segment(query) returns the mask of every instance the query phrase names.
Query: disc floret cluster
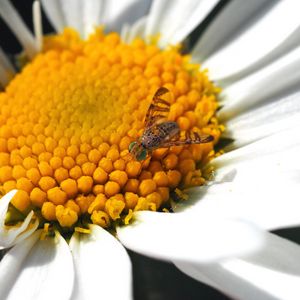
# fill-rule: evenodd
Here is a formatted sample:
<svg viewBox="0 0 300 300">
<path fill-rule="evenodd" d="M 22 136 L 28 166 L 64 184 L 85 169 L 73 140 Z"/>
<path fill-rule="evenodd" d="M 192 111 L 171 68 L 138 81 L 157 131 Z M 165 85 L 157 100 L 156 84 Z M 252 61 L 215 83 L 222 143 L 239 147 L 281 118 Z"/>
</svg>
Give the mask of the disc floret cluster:
<svg viewBox="0 0 300 300">
<path fill-rule="evenodd" d="M 200 185 L 205 182 L 199 166 L 213 154 L 213 143 L 156 149 L 145 161 L 135 161 L 128 152 L 128 145 L 139 138 L 143 132 L 145 114 L 155 92 L 161 85 L 169 89 L 173 96 L 168 119 L 177 122 L 181 130 L 189 130 L 214 136 L 214 144 L 218 141 L 222 128 L 215 116 L 218 90 L 208 79 L 206 73 L 199 71 L 199 66 L 191 64 L 188 56 L 181 55 L 178 46 L 161 50 L 154 44 L 146 44 L 142 39 L 136 39 L 130 44 L 123 43 L 117 33 L 104 34 L 100 29 L 86 41 L 81 40 L 75 31 L 69 29 L 58 35 L 46 37 L 43 51 L 17 75 L 0 95 L 0 184 L 2 194 L 18 188 L 16 196 L 12 199 L 11 216 L 8 222 L 13 222 L 17 212 L 25 216 L 32 208 L 41 222 L 57 224 L 62 227 L 72 228 L 85 220 L 106 228 L 119 219 L 127 224 L 134 210 L 158 210 L 168 206 L 171 191 L 190 186 Z"/>
</svg>

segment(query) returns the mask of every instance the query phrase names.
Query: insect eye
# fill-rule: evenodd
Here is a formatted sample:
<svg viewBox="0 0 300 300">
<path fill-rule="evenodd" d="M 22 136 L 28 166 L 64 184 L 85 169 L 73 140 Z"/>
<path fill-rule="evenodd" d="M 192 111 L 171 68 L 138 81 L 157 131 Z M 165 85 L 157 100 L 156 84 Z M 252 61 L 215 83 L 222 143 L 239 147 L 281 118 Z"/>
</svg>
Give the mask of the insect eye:
<svg viewBox="0 0 300 300">
<path fill-rule="evenodd" d="M 140 153 L 137 158 L 137 160 L 141 161 L 146 159 L 147 154 L 147 150 L 145 149 L 143 149 Z"/>
<path fill-rule="evenodd" d="M 131 152 L 133 148 L 137 143 L 138 142 L 131 142 L 129 145 L 129 152 Z"/>
</svg>

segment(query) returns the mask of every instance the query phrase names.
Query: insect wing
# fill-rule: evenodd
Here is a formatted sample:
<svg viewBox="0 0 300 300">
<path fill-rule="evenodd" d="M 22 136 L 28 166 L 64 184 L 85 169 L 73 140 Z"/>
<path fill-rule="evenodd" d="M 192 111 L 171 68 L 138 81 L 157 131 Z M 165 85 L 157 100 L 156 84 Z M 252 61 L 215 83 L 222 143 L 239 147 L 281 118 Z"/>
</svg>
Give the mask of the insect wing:
<svg viewBox="0 0 300 300">
<path fill-rule="evenodd" d="M 170 103 L 160 97 L 170 92 L 167 88 L 162 87 L 157 90 L 148 109 L 145 120 L 145 127 L 146 129 L 164 120 L 166 120 L 170 109 Z"/>
<path fill-rule="evenodd" d="M 172 139 L 161 144 L 161 148 L 167 147 L 183 145 L 196 144 L 208 143 L 214 140 L 213 136 L 204 134 L 199 134 L 196 132 L 184 131 L 177 135 Z"/>
<path fill-rule="evenodd" d="M 151 136 L 160 136 L 159 128 L 159 124 L 167 122 L 167 118 L 170 110 L 170 103 L 162 98 L 162 96 L 170 92 L 166 87 L 160 87 L 156 92 L 148 109 L 145 120 L 145 130 L 143 136 L 147 130 L 151 133 Z M 171 139 L 165 138 L 158 147 L 164 148 L 181 145 L 196 144 L 206 143 L 210 142 L 214 140 L 213 136 L 210 135 L 200 134 L 196 132 L 185 131 L 174 135 Z"/>
</svg>

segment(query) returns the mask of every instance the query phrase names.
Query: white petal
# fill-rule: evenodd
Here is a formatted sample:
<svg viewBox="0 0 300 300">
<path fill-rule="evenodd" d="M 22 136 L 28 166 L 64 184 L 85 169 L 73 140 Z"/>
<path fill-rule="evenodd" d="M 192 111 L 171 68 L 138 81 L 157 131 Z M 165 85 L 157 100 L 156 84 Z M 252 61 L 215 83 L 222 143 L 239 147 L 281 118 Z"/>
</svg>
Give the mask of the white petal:
<svg viewBox="0 0 300 300">
<path fill-rule="evenodd" d="M 273 168 L 278 168 L 278 174 L 284 170 L 289 170 L 291 169 L 298 170 L 300 162 L 297 156 L 297 151 L 299 151 L 300 144 L 299 127 L 296 126 L 287 130 L 283 130 L 277 133 L 261 139 L 245 146 L 226 153 L 225 154 L 214 159 L 210 164 L 215 167 L 216 170 L 220 171 L 220 168 L 237 168 L 238 164 L 257 163 L 255 162 L 262 163 L 262 167 L 265 166 L 270 167 L 270 163 Z M 259 165 L 256 164 L 252 169 L 253 171 Z M 265 168 L 264 172 L 268 172 L 271 175 L 267 168 Z M 258 176 L 262 175 L 257 172 Z M 251 171 L 250 167 L 249 171 Z"/>
<path fill-rule="evenodd" d="M 144 34 L 147 21 L 147 17 L 145 16 L 135 22 L 131 27 L 127 38 L 125 41 L 125 42 L 130 43 L 133 39 L 137 37 L 144 38 Z"/>
<path fill-rule="evenodd" d="M 175 263 L 182 271 L 196 279 L 204 282 L 232 297 L 238 299 L 294 299 L 298 299 L 300 282 L 300 250 L 299 246 L 285 239 L 276 236 L 272 234 L 268 234 L 265 247 L 258 252 L 248 257 L 233 259 L 217 264 L 208 265 L 186 264 L 179 262 Z"/>
<path fill-rule="evenodd" d="M 149 38 L 154 35 L 161 34 L 159 44 L 162 48 L 170 44 L 176 44 L 182 42 L 188 35 L 208 14 L 220 0 L 192 0 L 188 1 L 174 0 L 154 0 L 148 19 L 145 32 L 145 36 Z"/>
<path fill-rule="evenodd" d="M 206 263 L 224 258 L 233 256 L 240 253 L 248 253 L 261 246 L 263 242 L 263 236 L 260 230 L 248 223 L 235 220 L 230 220 L 221 218 L 212 212 L 208 215 L 197 210 L 197 214 L 189 213 L 182 213 L 174 214 L 150 212 L 139 212 L 134 214 L 134 221 L 131 225 L 117 228 L 118 237 L 125 246 L 132 250 L 148 256 L 169 261 L 174 260 L 188 261 Z"/>
<path fill-rule="evenodd" d="M 251 26 L 248 26 L 247 30 L 240 35 L 232 42 L 207 60 L 203 65 L 204 68 L 209 68 L 213 80 L 224 80 L 234 76 L 235 79 L 244 76 L 246 70 L 250 68 L 253 70 L 260 67 L 268 62 L 272 61 L 296 46 L 300 41 L 300 20 L 298 14 L 300 7 L 300 2 L 291 0 L 275 2 L 274 6 Z"/>
<path fill-rule="evenodd" d="M 3 87 L 5 87 L 9 82 L 10 81 L 9 74 L 6 69 L 1 63 L 0 66 L 0 85 Z"/>
<path fill-rule="evenodd" d="M 189 211 L 196 213 L 218 216 L 221 218 L 229 218 L 245 220 L 255 224 L 260 227 L 270 230 L 294 226 L 299 226 L 300 222 L 300 218 L 298 212 L 300 208 L 300 204 L 297 196 L 300 192 L 300 187 L 294 184 L 289 183 L 285 181 L 280 181 L 272 180 L 268 182 L 253 177 L 248 179 L 245 183 L 237 182 L 231 182 L 215 184 L 205 188 L 201 188 L 190 190 L 190 199 L 186 202 L 173 204 L 174 211 L 185 213 Z"/>
<path fill-rule="evenodd" d="M 299 128 L 295 128 L 287 131 L 283 131 L 243 147 L 227 153 L 213 160 L 210 164 L 215 170 L 215 175 L 214 180 L 208 187 L 196 188 L 190 191 L 192 200 L 185 202 L 176 204 L 175 210 L 186 209 L 190 205 L 192 210 L 198 209 L 199 211 L 206 210 L 208 214 L 217 211 L 224 216 L 231 217 L 240 217 L 250 221 L 264 228 L 271 229 L 300 225 L 300 217 L 298 213 L 300 207 L 300 203 L 298 197 L 300 190 L 299 182 L 300 178 L 300 162 L 299 158 L 300 146 Z"/>
<path fill-rule="evenodd" d="M 66 26 L 66 22 L 62 11 L 61 9 L 60 0 L 50 0 L 52 1 L 46 0 L 41 0 L 42 4 L 42 5 L 49 20 L 57 32 L 61 32 L 64 28 Z"/>
<path fill-rule="evenodd" d="M 222 96 L 223 99 L 222 104 L 225 106 L 220 110 L 219 117 L 223 122 L 251 108 L 268 101 L 273 98 L 284 95 L 286 93 L 290 93 L 294 90 L 299 90 L 298 85 L 300 78 L 300 46 L 280 59 L 270 65 L 224 89 Z"/>
<path fill-rule="evenodd" d="M 123 24 L 120 34 L 121 35 L 121 39 L 124 41 L 127 41 L 129 37 L 130 30 L 130 26 L 126 23 L 124 24 Z"/>
<path fill-rule="evenodd" d="M 95 27 L 100 25 L 100 16 L 104 6 L 104 1 L 98 0 L 87 0 L 83 1 L 79 0 L 56 0 L 52 1 L 42 0 L 42 3 L 46 13 L 50 21 L 57 31 L 62 31 L 66 27 L 73 27 L 85 38 L 94 31 Z"/>
<path fill-rule="evenodd" d="M 198 63 L 203 61 L 210 56 L 216 51 L 225 45 L 244 30 L 248 28 L 249 24 L 255 20 L 257 14 L 263 10 L 266 5 L 275 4 L 269 0 L 257 0 L 247 1 L 233 0 L 224 6 L 205 31 L 195 46 L 192 52 L 192 59 Z"/>
<path fill-rule="evenodd" d="M 131 299 L 132 295 L 131 263 L 126 251 L 120 243 L 109 233 L 100 227 L 95 225 L 91 225 L 91 234 L 81 234 L 75 233 L 72 237 L 70 243 L 74 259 L 76 274 L 75 284 L 72 299 L 94 299 L 96 294 L 102 299 Z"/>
<path fill-rule="evenodd" d="M 114 0 L 104 0 L 104 7 L 102 13 L 101 11 L 101 16 L 100 23 L 105 25 L 105 28 L 109 31 L 116 31 L 120 32 L 121 29 L 124 23 L 126 23 L 130 25 L 148 13 L 152 0 L 146 0 L 142 1 L 138 0 L 128 0 L 124 1 Z"/>
<path fill-rule="evenodd" d="M 84 15 L 82 16 L 83 22 L 83 35 L 86 39 L 89 35 L 89 34 L 93 33 L 96 27 L 100 25 L 99 21 L 100 19 L 101 11 L 103 8 L 104 2 L 99 0 L 86 0 L 82 3 L 84 4 L 83 10 L 81 13 Z"/>
<path fill-rule="evenodd" d="M 34 30 L 36 42 L 36 46 L 39 52 L 42 49 L 43 37 L 42 20 L 40 2 L 37 0 L 35 0 L 33 4 L 33 20 Z"/>
<path fill-rule="evenodd" d="M 12 246 L 30 235 L 37 229 L 39 222 L 37 219 L 33 219 L 34 214 L 32 210 L 25 219 L 20 225 L 16 226 L 5 226 L 5 219 L 8 207 L 10 202 L 14 196 L 17 191 L 16 190 L 12 190 L 0 199 L 0 249 L 7 248 Z"/>
<path fill-rule="evenodd" d="M 70 299 L 74 281 L 74 269 L 71 252 L 65 240 L 58 234 L 55 239 L 51 238 L 44 240 L 39 240 L 40 230 L 22 243 L 17 245 L 7 253 L 0 265 L 2 278 L 1 283 L 3 287 L 7 294 L 7 299 L 22 299 L 26 300 L 37 299 L 62 299 L 60 300 Z M 6 282 L 5 275 L 9 273 L 10 280 Z M 1 266 L 3 262 L 4 267 Z"/>
<path fill-rule="evenodd" d="M 64 18 L 66 21 L 66 25 L 75 29 L 79 32 L 82 37 L 84 35 L 83 18 L 83 14 L 82 14 L 84 11 L 85 1 L 79 0 L 62 0 L 64 1 L 60 1 L 61 7 L 63 14 Z"/>
<path fill-rule="evenodd" d="M 49 19 L 57 31 L 62 31 L 66 27 L 71 27 L 75 29 L 79 32 L 81 36 L 86 38 L 89 34 L 93 32 L 95 28 L 95 26 L 99 25 L 100 16 L 100 12 L 103 6 L 103 1 L 97 0 L 58 0 L 52 1 L 42 0 L 43 5 L 47 15 Z"/>
<path fill-rule="evenodd" d="M 20 228 L 14 232 L 14 236 L 15 235 L 18 233 L 19 233 L 15 238 L 9 245 L 10 246 L 12 246 L 18 243 L 19 243 L 25 239 L 36 231 L 39 225 L 39 221 L 38 218 L 34 218 L 34 213 L 32 210 L 27 216 L 24 221 L 22 225 L 23 226 L 18 227 Z M 10 231 L 9 233 L 9 234 L 10 239 L 13 234 Z M 6 244 L 6 249 L 8 246 L 8 244 Z M 25 226 L 28 225 L 27 227 Z"/>
<path fill-rule="evenodd" d="M 15 70 L 9 59 L 6 55 L 1 47 L 0 48 L 0 86 L 1 84 L 3 88 L 4 87 L 8 84 L 11 79 L 15 74 Z"/>
<path fill-rule="evenodd" d="M 0 263 L 0 278 L 1 282 L 0 289 L 0 295 L 5 298 L 9 294 L 16 279 L 17 274 L 22 270 L 22 266 L 28 255 L 38 240 L 41 234 L 41 230 L 37 230 L 33 235 L 23 241 L 23 243 L 16 246 L 6 253 L 6 254 Z"/>
<path fill-rule="evenodd" d="M 31 58 L 35 56 L 38 51 L 34 37 L 18 13 L 12 5 L 8 0 L 1 0 L 0 7 L 0 15 L 12 31 L 16 36 L 19 41 L 22 45 L 27 55 Z"/>
<path fill-rule="evenodd" d="M 223 136 L 235 139 L 228 149 L 237 148 L 254 141 L 289 128 L 300 128 L 300 91 L 271 103 L 262 106 L 247 112 L 229 120 L 226 124 L 226 131 Z"/>
<path fill-rule="evenodd" d="M 6 72 L 10 72 L 12 75 L 15 74 L 15 69 L 14 67 L 5 53 L 1 47 L 0 48 L 0 63 L 3 67 L 4 69 L 5 67 Z"/>
<path fill-rule="evenodd" d="M 126 23 L 130 25 L 136 21 L 147 13 L 151 4 L 151 0 L 140 1 L 136 0 L 128 0 L 124 1 L 112 0 L 106 1 L 108 0 L 58 0 L 52 1 L 42 0 L 47 15 L 57 31 L 61 31 L 66 26 L 75 28 L 81 35 L 81 36 L 85 38 L 94 31 L 96 26 L 105 25 L 105 29 L 109 31 L 115 30 L 117 31 L 121 31 L 122 26 Z"/>
</svg>

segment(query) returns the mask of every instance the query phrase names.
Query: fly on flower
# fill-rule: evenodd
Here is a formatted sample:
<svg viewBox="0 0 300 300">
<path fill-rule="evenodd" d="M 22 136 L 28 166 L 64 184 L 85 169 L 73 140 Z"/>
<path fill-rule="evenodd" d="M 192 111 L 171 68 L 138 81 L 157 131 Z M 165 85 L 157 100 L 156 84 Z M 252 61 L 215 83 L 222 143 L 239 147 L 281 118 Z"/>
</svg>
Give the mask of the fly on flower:
<svg viewBox="0 0 300 300">
<path fill-rule="evenodd" d="M 210 135 L 198 134 L 197 132 L 181 131 L 177 123 L 173 121 L 168 121 L 167 119 L 170 109 L 170 103 L 160 97 L 170 91 L 166 88 L 161 86 L 156 92 L 148 109 L 145 120 L 145 128 L 141 137 L 136 141 L 129 144 L 129 151 L 133 157 L 139 161 L 146 160 L 147 154 L 158 148 L 167 148 L 173 146 L 207 143 L 213 141 L 214 137 Z"/>
</svg>

